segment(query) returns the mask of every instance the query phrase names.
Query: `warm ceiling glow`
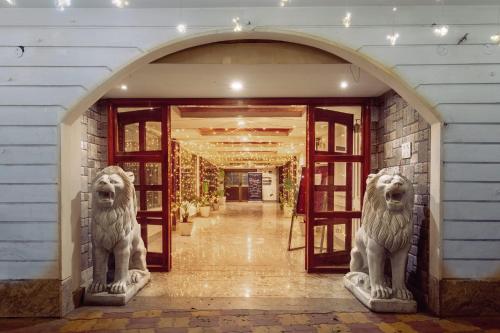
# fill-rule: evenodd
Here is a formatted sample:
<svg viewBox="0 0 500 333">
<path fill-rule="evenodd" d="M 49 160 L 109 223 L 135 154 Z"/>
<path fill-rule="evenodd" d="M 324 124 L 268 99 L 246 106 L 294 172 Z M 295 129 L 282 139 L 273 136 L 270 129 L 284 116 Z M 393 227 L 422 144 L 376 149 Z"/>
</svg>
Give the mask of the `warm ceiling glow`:
<svg viewBox="0 0 500 333">
<path fill-rule="evenodd" d="M 185 33 L 186 31 L 186 25 L 184 24 L 178 24 L 176 28 L 179 33 Z"/>
<path fill-rule="evenodd" d="M 243 83 L 240 81 L 233 81 L 230 85 L 231 89 L 234 91 L 241 91 L 243 88 Z"/>
<path fill-rule="evenodd" d="M 124 84 L 123 83 L 120 87 L 120 89 L 124 91 L 128 90 L 128 86 Z"/>
<path fill-rule="evenodd" d="M 341 81 L 340 84 L 340 88 L 342 89 L 346 89 L 350 86 L 349 85 L 347 81 Z"/>
</svg>

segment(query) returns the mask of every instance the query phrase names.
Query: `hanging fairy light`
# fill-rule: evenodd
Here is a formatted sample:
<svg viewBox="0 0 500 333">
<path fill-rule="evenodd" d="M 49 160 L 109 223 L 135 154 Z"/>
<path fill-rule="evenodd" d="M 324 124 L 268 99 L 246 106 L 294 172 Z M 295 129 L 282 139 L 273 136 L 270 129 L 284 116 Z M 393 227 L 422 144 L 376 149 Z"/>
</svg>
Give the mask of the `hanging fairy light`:
<svg viewBox="0 0 500 333">
<path fill-rule="evenodd" d="M 236 17 L 232 19 L 232 21 L 234 24 L 233 31 L 236 32 L 241 32 L 242 30 L 242 26 L 240 22 L 240 18 L 238 17 Z"/>
<path fill-rule="evenodd" d="M 178 4 L 179 10 L 179 16 L 181 20 L 181 23 L 178 24 L 176 28 L 176 30 L 180 33 L 185 33 L 187 29 L 187 28 L 186 24 L 182 22 L 183 18 L 183 11 L 182 0 L 179 0 Z"/>
<path fill-rule="evenodd" d="M 56 6 L 58 10 L 63 11 L 68 7 L 71 6 L 71 0 L 56 0 Z"/>
<path fill-rule="evenodd" d="M 129 5 L 129 2 L 126 0 L 112 0 L 112 4 L 117 7 L 119 8 L 123 8 Z"/>
<path fill-rule="evenodd" d="M 392 33 L 387 35 L 386 38 L 390 43 L 392 46 L 396 45 L 397 41 L 398 40 L 400 36 L 398 32 L 395 32 L 396 17 L 397 7 L 393 7 L 392 10 L 394 14 L 393 15 Z"/>
<path fill-rule="evenodd" d="M 433 24 L 434 29 L 433 30 L 434 34 L 439 37 L 443 37 L 447 35 L 449 30 L 449 28 L 448 26 L 443 24 L 439 25 L 437 24 Z M 444 0 L 437 0 L 438 4 L 439 2 L 441 6 L 440 11 L 440 21 L 443 21 L 444 13 Z"/>
<path fill-rule="evenodd" d="M 342 22 L 345 27 L 348 28 L 351 26 L 351 18 L 352 16 L 350 12 L 346 12 L 346 14 L 343 19 Z"/>
<path fill-rule="evenodd" d="M 494 43 L 496 44 L 500 44 L 500 31 L 490 36 L 490 40 Z M 497 20 L 497 24 L 500 28 L 500 7 L 498 7 Z"/>
</svg>

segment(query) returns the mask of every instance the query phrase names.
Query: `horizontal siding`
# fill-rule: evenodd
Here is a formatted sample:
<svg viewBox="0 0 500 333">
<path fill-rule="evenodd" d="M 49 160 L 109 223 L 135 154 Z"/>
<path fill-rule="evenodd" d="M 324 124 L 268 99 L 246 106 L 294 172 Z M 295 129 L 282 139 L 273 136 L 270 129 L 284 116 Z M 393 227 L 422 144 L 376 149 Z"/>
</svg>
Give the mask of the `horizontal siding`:
<svg viewBox="0 0 500 333">
<path fill-rule="evenodd" d="M 15 105 L 4 106 L 0 105 L 0 125 L 14 126 L 17 125 L 37 125 L 41 126 L 58 125 L 63 114 L 66 110 L 62 107 L 58 106 L 29 106 L 25 105 L 13 106 Z"/>
<path fill-rule="evenodd" d="M 51 222 L 0 222 L 0 241 L 51 241 L 53 242 L 58 241 L 58 229 L 59 227 L 57 221 Z"/>
<path fill-rule="evenodd" d="M 460 240 L 443 240 L 443 251 L 444 259 L 495 259 L 500 261 L 500 240 L 484 240 L 480 241 Z"/>
<path fill-rule="evenodd" d="M 58 210 L 57 204 L 41 203 L 0 203 L 0 222 L 51 222 L 58 221 Z"/>
<path fill-rule="evenodd" d="M 436 21 L 436 6 L 401 6 L 396 14 L 397 23 L 392 27 L 394 16 L 389 7 L 379 6 L 352 7 L 353 25 L 349 30 L 339 25 L 346 10 L 337 8 L 245 8 L 245 14 L 257 28 L 272 27 L 309 34 L 349 46 L 394 70 L 439 111 L 447 124 L 443 132 L 443 179 L 443 214 L 446 222 L 443 228 L 445 277 L 476 277 L 498 272 L 498 261 L 486 260 L 481 251 L 496 250 L 496 245 L 481 241 L 487 236 L 497 239 L 496 224 L 499 220 L 498 191 L 500 163 L 500 48 L 483 46 L 496 28 L 498 8 L 486 6 L 446 6 L 446 19 L 451 31 L 445 38 L 437 38 L 432 33 L 431 24 Z M 0 257 L 18 261 L 0 261 L 0 278 L 34 278 L 57 277 L 58 264 L 53 259 L 50 245 L 58 231 L 54 227 L 58 220 L 59 133 L 56 127 L 69 107 L 117 70 L 148 50 L 179 37 L 175 29 L 179 13 L 178 9 L 69 9 L 65 11 L 14 8 L 0 11 L 0 193 L 0 236 L 0 241 L 25 239 L 42 248 L 26 248 L 15 254 L 19 243 L 4 243 L 0 250 Z M 186 9 L 183 15 L 189 25 L 189 33 L 208 31 L 228 31 L 233 27 L 229 18 L 242 15 L 240 8 Z M 389 46 L 385 36 L 395 29 L 401 36 L 396 46 Z M 468 31 L 469 36 L 465 45 L 456 45 L 457 40 Z M 25 45 L 25 52 L 21 58 L 16 55 L 16 45 Z"/>
<path fill-rule="evenodd" d="M 25 242 L 27 241 L 20 242 L 0 241 L 0 262 L 3 261 L 53 261 L 58 259 L 58 243 L 54 241 L 42 242 Z"/>
<path fill-rule="evenodd" d="M 500 220 L 500 214 L 499 216 L 500 206 L 500 202 L 443 202 L 444 220 L 457 220 L 480 221 L 485 220 L 496 221 Z M 443 238 L 446 238 L 446 235 L 443 235 Z M 464 235 L 464 238 L 467 238 L 467 235 Z"/>
<path fill-rule="evenodd" d="M 447 201 L 497 201 L 500 205 L 500 182 L 490 183 L 480 183 L 458 182 L 443 182 L 443 194 Z"/>
<path fill-rule="evenodd" d="M 0 280 L 19 279 L 55 279 L 59 278 L 59 266 L 58 261 L 19 261 L 15 262 L 11 261 L 4 262 L 0 261 Z"/>
<path fill-rule="evenodd" d="M 500 270 L 500 260 L 460 260 L 448 259 L 443 261 L 443 273 L 445 277 L 463 277 L 473 279 L 490 279 L 493 277 L 497 277 Z"/>
<path fill-rule="evenodd" d="M 115 68 L 123 64 L 132 57 L 139 55 L 142 52 L 136 48 L 116 48 L 110 47 L 104 48 L 82 47 L 59 47 L 55 48 L 49 47 L 36 47 L 26 48 L 23 56 L 19 58 L 15 55 L 15 51 L 13 47 L 0 47 L 0 66 L 32 66 L 36 67 L 41 66 L 94 66 L 105 66 L 109 68 Z"/>
<path fill-rule="evenodd" d="M 447 240 L 459 239 L 461 240 L 465 238 L 471 240 L 496 240 L 500 241 L 500 218 L 499 221 L 491 222 L 467 221 L 468 222 L 458 221 L 445 221 L 443 225 L 443 231 L 446 236 Z"/>
<path fill-rule="evenodd" d="M 496 123 L 500 123 L 500 104 L 484 104 L 486 103 L 478 104 L 464 104 L 450 103 L 448 104 L 441 104 L 436 108 L 442 116 L 444 121 L 448 123 L 487 123 L 491 122 Z"/>
<path fill-rule="evenodd" d="M 42 146 L 36 144 L 29 146 L 4 146 L 0 145 L 0 165 L 11 164 L 52 164 L 57 163 L 59 156 L 58 146 L 53 145 L 49 146 Z"/>
<path fill-rule="evenodd" d="M 53 184 L 46 184 L 38 185 L 40 184 L 18 185 L 4 185 L 0 184 L 0 202 L 5 203 L 11 203 L 22 202 L 26 203 L 30 202 L 39 203 L 46 202 L 53 203 L 57 203 L 58 197 L 58 190 L 57 185 Z"/>
<path fill-rule="evenodd" d="M 446 162 L 477 162 L 500 163 L 500 143 L 496 144 L 492 144 L 476 143 L 470 144 L 450 143 L 444 145 L 443 154 L 443 160 Z"/>
<path fill-rule="evenodd" d="M 56 126 L 0 126 L 0 142 L 4 145 L 24 145 L 28 144 L 35 145 L 56 145 L 58 142 L 58 132 Z"/>
<path fill-rule="evenodd" d="M 500 164 L 498 163 L 493 164 L 475 163 L 445 163 L 444 168 L 444 181 L 455 181 L 484 182 L 500 182 Z M 464 186 L 463 190 L 466 191 L 468 187 Z M 445 200 L 447 199 L 445 196 Z"/>
<path fill-rule="evenodd" d="M 448 143 L 461 143 L 465 142 L 470 143 L 500 143 L 500 123 L 494 123 L 492 124 L 449 124 L 444 131 L 443 136 L 443 142 Z"/>
<path fill-rule="evenodd" d="M 57 173 L 58 167 L 54 164 L 58 161 L 53 161 L 54 165 L 0 165 L 0 184 L 48 184 L 46 183 L 54 184 L 57 182 L 58 172 Z"/>
<path fill-rule="evenodd" d="M 18 86 L 29 85 L 49 86 L 53 85 L 60 86 L 64 85 L 75 86 L 82 86 L 88 88 L 94 86 L 110 74 L 111 70 L 104 66 L 100 67 L 14 67 L 0 67 L 0 78 L 6 78 L 3 80 L 0 79 L 0 84 L 6 86 Z"/>
<path fill-rule="evenodd" d="M 110 8 L 92 8 L 78 9 L 70 8 L 61 13 L 52 8 L 46 9 L 19 9 L 14 8 L 0 12 L 0 26 L 22 26 L 85 27 L 89 26 L 108 27 L 123 27 L 140 26 L 144 27 L 165 26 L 174 26 L 173 22 L 177 22 L 179 15 L 179 9 L 173 8 L 148 8 L 118 11 Z M 345 14 L 345 7 L 295 7 L 281 8 L 277 7 L 245 7 L 244 14 L 253 19 L 254 24 L 276 26 L 341 25 L 342 19 Z M 482 24 L 496 25 L 497 19 L 497 6 L 451 6 L 447 3 L 446 10 L 446 23 L 450 25 L 459 24 L 473 25 Z M 232 26 L 230 18 L 241 14 L 242 8 L 183 8 L 183 16 L 190 25 L 203 26 L 219 26 L 223 25 Z M 393 21 L 394 17 L 390 6 L 350 6 L 349 10 L 353 13 L 353 25 L 390 26 Z M 437 20 L 437 15 L 429 15 L 437 10 L 437 6 L 400 6 L 398 11 L 397 24 L 409 24 L 428 27 Z"/>
<path fill-rule="evenodd" d="M 487 64 L 463 65 L 419 65 L 415 66 L 411 65 L 400 65 L 395 67 L 396 71 L 405 79 L 414 86 L 418 86 L 422 84 L 452 84 L 473 83 L 477 84 L 484 83 L 500 83 L 500 64 L 495 64 L 491 65 Z"/>
</svg>

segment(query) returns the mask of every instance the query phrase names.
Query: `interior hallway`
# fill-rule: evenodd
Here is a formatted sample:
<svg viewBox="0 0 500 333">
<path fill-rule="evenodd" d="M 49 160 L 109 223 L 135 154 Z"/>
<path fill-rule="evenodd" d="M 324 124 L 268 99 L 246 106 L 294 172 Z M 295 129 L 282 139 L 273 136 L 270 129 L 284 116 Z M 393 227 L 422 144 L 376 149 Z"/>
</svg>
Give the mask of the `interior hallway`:
<svg viewBox="0 0 500 333">
<path fill-rule="evenodd" d="M 287 251 L 287 247 L 290 218 L 283 218 L 278 203 L 246 202 L 238 203 L 228 202 L 217 211 L 212 212 L 209 218 L 195 217 L 192 236 L 180 236 L 179 231 L 173 232 L 173 267 L 170 273 L 154 273 L 150 284 L 138 296 L 195 297 L 225 297 L 248 298 L 256 297 L 289 298 L 330 298 L 351 300 L 353 296 L 342 286 L 342 275 L 326 274 L 306 274 L 304 267 L 304 250 Z M 295 223 L 292 246 L 304 245 L 305 238 L 300 223 Z"/>
</svg>

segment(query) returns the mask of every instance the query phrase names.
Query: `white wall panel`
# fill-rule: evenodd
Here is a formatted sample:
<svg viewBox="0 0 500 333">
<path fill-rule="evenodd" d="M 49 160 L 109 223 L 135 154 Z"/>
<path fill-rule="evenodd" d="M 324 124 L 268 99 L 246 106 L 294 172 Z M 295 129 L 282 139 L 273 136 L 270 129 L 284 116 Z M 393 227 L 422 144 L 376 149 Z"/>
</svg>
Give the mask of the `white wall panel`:
<svg viewBox="0 0 500 333">
<path fill-rule="evenodd" d="M 467 235 L 467 239 L 474 240 L 480 240 L 491 239 L 500 241 L 500 217 L 499 221 L 491 222 L 485 222 L 469 221 L 465 222 L 457 221 L 445 221 L 444 226 L 444 232 L 448 240 L 455 239 L 464 239 L 464 235 Z"/>
<path fill-rule="evenodd" d="M 58 224 L 55 220 L 54 222 L 0 222 L 0 241 L 51 241 L 53 242 L 58 241 Z"/>
<path fill-rule="evenodd" d="M 14 144 L 18 145 L 27 144 L 54 145 L 58 143 L 57 127 L 55 126 L 0 126 L 0 142 L 4 145 L 10 145 Z"/>
<path fill-rule="evenodd" d="M 57 203 L 58 198 L 57 193 L 57 185 L 53 184 L 39 184 L 17 185 L 4 185 L 0 184 L 0 202 L 5 203 L 11 203 L 22 202 L 26 203 L 31 202 L 40 203 L 44 202 Z"/>
<path fill-rule="evenodd" d="M 0 241 L 0 261 L 38 261 L 36 260 L 50 261 L 57 260 L 58 256 L 58 245 L 56 241 L 42 242 L 20 242 Z"/>
<path fill-rule="evenodd" d="M 443 215 L 453 221 L 454 230 L 447 223 L 443 229 L 442 239 L 474 239 L 480 248 L 491 246 L 480 241 L 483 233 L 489 233 L 494 223 L 484 224 L 481 220 L 498 220 L 497 185 L 500 181 L 500 156 L 497 149 L 500 141 L 500 48 L 482 45 L 496 29 L 497 8 L 488 6 L 448 6 L 446 10 L 446 23 L 450 25 L 450 33 L 444 38 L 434 37 L 430 25 L 439 19 L 435 6 L 401 6 L 397 13 L 397 25 L 392 27 L 394 16 L 389 7 L 369 6 L 349 8 L 353 15 L 353 26 L 348 30 L 340 25 L 345 8 L 224 8 L 184 9 L 183 16 L 189 27 L 187 35 L 202 31 L 227 31 L 232 28 L 231 17 L 238 16 L 251 21 L 256 29 L 274 28 L 305 33 L 347 45 L 395 70 L 440 112 L 445 122 L 443 153 L 444 163 Z M 0 189 L 12 194 L 0 196 L 0 212 L 0 230 L 16 239 L 26 228 L 26 223 L 12 223 L 17 221 L 58 222 L 57 186 L 58 182 L 59 144 L 57 125 L 68 108 L 98 84 L 147 50 L 179 37 L 175 30 L 179 15 L 179 9 L 69 9 L 63 12 L 52 9 L 0 9 L 0 185 Z M 33 250 L 32 262 L 0 262 L 0 279 L 58 277 L 58 261 L 45 261 L 49 256 L 42 251 L 37 258 Z M 498 261 L 474 260 L 472 254 L 480 255 L 465 242 L 463 255 L 469 260 L 444 260 L 444 276 L 466 278 L 487 277 L 498 272 Z M 396 46 L 389 46 L 385 36 L 395 29 L 401 36 Z M 457 39 L 466 32 L 470 34 L 464 45 L 456 45 Z M 51 228 L 40 234 L 39 240 L 51 240 Z M 16 45 L 25 45 L 25 53 L 19 58 L 16 53 Z M 477 232 L 470 232 L 472 223 L 480 223 Z M 35 203 L 43 197 L 51 203 Z M 0 258 L 9 249 L 4 247 L 0 252 Z M 36 238 L 36 234 L 27 233 L 27 237 Z"/>
<path fill-rule="evenodd" d="M 449 201 L 497 201 L 500 205 L 500 182 L 492 183 L 484 183 L 456 182 L 444 182 L 443 187 L 444 197 Z M 467 187 L 466 191 L 462 190 Z M 500 213 L 499 215 L 499 221 L 500 219 Z"/>
<path fill-rule="evenodd" d="M 0 222 L 53 222 L 58 220 L 57 204 L 41 203 L 15 203 L 17 204 L 9 203 L 0 203 Z"/>
<path fill-rule="evenodd" d="M 500 143 L 496 144 L 473 143 L 473 144 L 448 143 L 444 145 L 443 160 L 449 162 L 475 162 L 479 161 L 484 162 L 491 162 L 500 163 Z"/>
<path fill-rule="evenodd" d="M 460 240 L 444 240 L 443 245 L 444 255 L 444 259 L 496 259 L 500 260 L 500 240 L 484 240 L 480 241 Z"/>
<path fill-rule="evenodd" d="M 43 146 L 33 143 L 32 145 L 26 146 L 21 145 L 9 146 L 4 146 L 0 145 L 0 165 L 12 164 L 54 164 L 59 159 L 59 149 L 56 145 L 50 146 Z"/>
</svg>

